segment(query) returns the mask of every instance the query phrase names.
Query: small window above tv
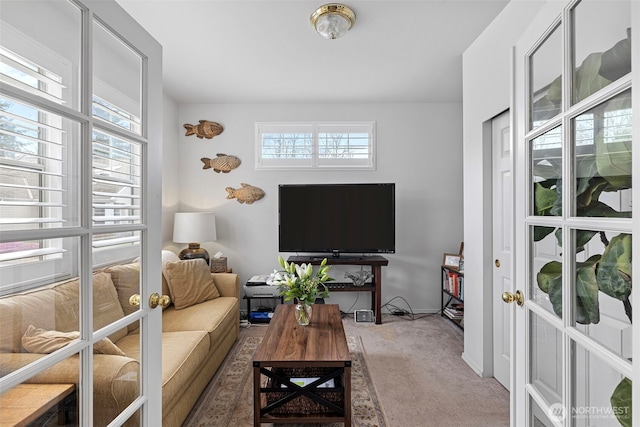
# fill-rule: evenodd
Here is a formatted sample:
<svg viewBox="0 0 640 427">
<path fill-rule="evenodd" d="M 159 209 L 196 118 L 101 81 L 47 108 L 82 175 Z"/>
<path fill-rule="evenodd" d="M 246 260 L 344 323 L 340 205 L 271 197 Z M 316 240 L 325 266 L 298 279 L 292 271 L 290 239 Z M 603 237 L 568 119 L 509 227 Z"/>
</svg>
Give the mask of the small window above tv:
<svg viewBox="0 0 640 427">
<path fill-rule="evenodd" d="M 338 257 L 341 253 L 395 253 L 395 183 L 360 183 L 358 184 L 295 184 L 279 186 L 279 252 L 331 254 Z"/>
<path fill-rule="evenodd" d="M 293 122 L 275 123 L 257 122 L 256 127 L 256 170 L 267 170 L 314 169 L 375 170 L 375 122 Z"/>
</svg>

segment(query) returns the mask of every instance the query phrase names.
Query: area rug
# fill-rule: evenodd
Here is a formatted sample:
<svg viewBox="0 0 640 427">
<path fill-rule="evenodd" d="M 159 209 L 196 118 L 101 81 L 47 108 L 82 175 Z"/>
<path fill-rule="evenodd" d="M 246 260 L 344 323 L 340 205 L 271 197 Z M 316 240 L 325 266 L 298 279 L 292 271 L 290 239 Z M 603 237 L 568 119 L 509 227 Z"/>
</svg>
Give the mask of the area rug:
<svg viewBox="0 0 640 427">
<path fill-rule="evenodd" d="M 183 425 L 185 427 L 253 427 L 253 385 L 252 358 L 263 337 L 242 337 L 234 346 L 211 382 L 203 392 L 196 406 Z M 387 426 L 365 363 L 360 338 L 349 336 L 347 340 L 352 360 L 352 426 L 363 427 L 383 427 Z M 305 424 L 305 426 L 342 427 L 344 423 L 329 423 L 327 424 Z M 262 424 L 263 427 L 271 426 L 274 424 Z"/>
</svg>

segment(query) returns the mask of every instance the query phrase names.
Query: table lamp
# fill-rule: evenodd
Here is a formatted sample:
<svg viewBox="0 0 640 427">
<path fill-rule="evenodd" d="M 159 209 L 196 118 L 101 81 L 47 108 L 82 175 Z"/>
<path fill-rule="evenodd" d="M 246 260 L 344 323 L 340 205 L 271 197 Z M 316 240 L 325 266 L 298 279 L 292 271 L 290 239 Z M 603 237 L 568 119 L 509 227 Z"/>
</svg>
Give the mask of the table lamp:
<svg viewBox="0 0 640 427">
<path fill-rule="evenodd" d="M 175 213 L 174 222 L 173 241 L 177 243 L 188 243 L 188 247 L 182 250 L 179 255 L 179 259 L 187 259 L 204 258 L 208 265 L 210 259 L 209 254 L 205 249 L 200 247 L 200 242 L 205 242 L 216 241 L 217 237 L 216 234 L 215 215 L 210 212 L 184 212 L 184 213 Z"/>
</svg>

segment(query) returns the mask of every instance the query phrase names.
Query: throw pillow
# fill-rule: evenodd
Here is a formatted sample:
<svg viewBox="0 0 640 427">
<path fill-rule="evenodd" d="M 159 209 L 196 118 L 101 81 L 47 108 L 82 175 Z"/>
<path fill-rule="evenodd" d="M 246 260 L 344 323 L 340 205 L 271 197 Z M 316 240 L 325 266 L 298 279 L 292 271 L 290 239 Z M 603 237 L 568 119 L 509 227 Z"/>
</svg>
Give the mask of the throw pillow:
<svg viewBox="0 0 640 427">
<path fill-rule="evenodd" d="M 168 284 L 168 279 L 169 281 L 168 275 L 166 271 L 166 263 L 171 262 L 176 262 L 180 260 L 178 256 L 174 252 L 167 250 L 162 250 L 162 293 L 165 295 L 170 295 L 170 290 Z"/>
<path fill-rule="evenodd" d="M 218 298 L 220 294 L 214 282 L 208 266 L 204 259 L 192 259 L 166 263 L 166 269 L 170 294 L 176 309 L 182 309 L 211 299 Z"/>
<path fill-rule="evenodd" d="M 130 263 L 128 264 L 110 266 L 104 270 L 110 275 L 117 292 L 119 301 L 125 316 L 137 311 L 140 307 L 130 306 L 129 299 L 132 295 L 141 293 L 139 284 L 140 284 L 140 263 Z"/>
<path fill-rule="evenodd" d="M 63 332 L 52 330 L 46 330 L 29 325 L 22 338 L 22 345 L 28 352 L 32 353 L 49 354 L 69 344 L 70 342 L 79 338 L 79 331 Z M 125 356 L 127 355 L 108 338 L 104 338 L 95 343 L 93 352 L 97 354 L 105 354 Z"/>
</svg>

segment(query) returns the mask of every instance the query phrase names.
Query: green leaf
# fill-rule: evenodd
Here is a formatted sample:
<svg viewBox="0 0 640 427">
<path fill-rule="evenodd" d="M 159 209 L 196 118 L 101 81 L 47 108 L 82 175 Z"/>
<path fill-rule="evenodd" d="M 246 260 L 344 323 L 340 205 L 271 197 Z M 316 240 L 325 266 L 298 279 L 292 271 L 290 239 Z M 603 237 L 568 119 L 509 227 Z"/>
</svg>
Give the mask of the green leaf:
<svg viewBox="0 0 640 427">
<path fill-rule="evenodd" d="M 548 235 L 552 233 L 555 229 L 555 227 L 539 226 L 534 226 L 534 241 L 537 242 L 542 240 Z"/>
<path fill-rule="evenodd" d="M 606 247 L 598 266 L 597 275 L 597 282 L 600 290 L 604 293 L 612 297 L 622 301 L 629 297 L 632 289 L 631 270 L 631 255 L 632 237 L 628 234 L 619 234 L 611 239 L 609 245 Z"/>
<path fill-rule="evenodd" d="M 576 263 L 576 270 L 577 274 L 576 281 L 576 322 L 583 324 L 598 324 L 600 319 L 599 313 L 598 286 L 596 278 L 596 266 L 602 255 L 594 255 L 586 261 L 582 263 Z"/>
<path fill-rule="evenodd" d="M 610 399 L 611 406 L 618 421 L 623 427 L 632 427 L 632 381 L 625 376 L 614 391 Z"/>
<path fill-rule="evenodd" d="M 598 323 L 599 317 L 598 288 L 595 275 L 595 267 L 601 255 L 595 255 L 583 263 L 577 263 L 576 268 L 577 272 L 576 283 L 576 322 L 583 324 Z M 543 266 L 537 276 L 538 287 L 544 292 L 548 294 L 554 312 L 557 316 L 562 317 L 562 263 L 555 261 L 551 261 Z"/>
<path fill-rule="evenodd" d="M 550 189 L 545 187 L 539 183 L 536 183 L 534 187 L 534 192 L 535 214 L 541 216 L 545 215 L 549 215 L 549 212 L 554 205 L 556 201 L 557 197 L 557 193 L 555 189 Z"/>
<path fill-rule="evenodd" d="M 544 265 L 541 269 L 537 275 L 538 286 L 543 292 L 548 293 L 552 283 L 557 282 L 561 284 L 562 270 L 562 263 L 555 261 L 551 261 Z"/>
<path fill-rule="evenodd" d="M 574 81 L 574 95 L 577 101 L 582 100 L 611 83 L 611 81 L 601 76 L 599 72 L 601 65 L 601 61 L 602 53 L 599 52 L 588 55 L 576 71 Z"/>
</svg>

